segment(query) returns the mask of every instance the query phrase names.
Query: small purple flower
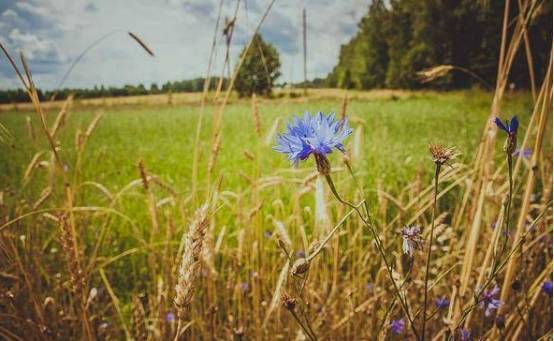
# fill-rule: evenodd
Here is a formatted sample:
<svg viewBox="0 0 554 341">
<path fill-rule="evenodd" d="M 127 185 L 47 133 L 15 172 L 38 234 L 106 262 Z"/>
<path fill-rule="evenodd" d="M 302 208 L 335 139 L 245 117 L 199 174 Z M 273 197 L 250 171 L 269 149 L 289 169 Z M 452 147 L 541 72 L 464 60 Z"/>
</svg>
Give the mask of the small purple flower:
<svg viewBox="0 0 554 341">
<path fill-rule="evenodd" d="M 460 337 L 461 341 L 468 341 L 473 340 L 473 338 L 471 334 L 470 330 L 464 328 L 460 330 Z"/>
<path fill-rule="evenodd" d="M 173 323 L 175 320 L 175 314 L 172 312 L 168 312 L 165 316 L 165 321 L 168 323 Z"/>
<path fill-rule="evenodd" d="M 450 304 L 449 300 L 445 297 L 439 297 L 435 299 L 435 306 L 439 309 L 444 309 L 448 308 Z"/>
<path fill-rule="evenodd" d="M 496 286 L 492 289 L 484 292 L 481 297 L 481 307 L 485 309 L 485 316 L 489 316 L 502 305 L 502 301 L 498 299 L 495 299 L 495 297 L 499 292 L 500 290 L 498 286 Z"/>
<path fill-rule="evenodd" d="M 240 289 L 242 293 L 246 293 L 249 289 L 249 284 L 245 282 L 242 282 L 240 285 Z"/>
<path fill-rule="evenodd" d="M 503 122 L 500 118 L 496 117 L 494 121 L 498 128 L 502 130 L 508 134 L 504 148 L 510 158 L 515 151 L 517 143 L 517 132 L 519 124 L 517 117 L 513 116 L 510 121 Z"/>
<path fill-rule="evenodd" d="M 267 230 L 264 232 L 264 236 L 269 239 L 270 238 L 272 237 L 272 231 Z"/>
<path fill-rule="evenodd" d="M 288 155 L 290 161 L 296 168 L 301 160 L 305 160 L 312 154 L 318 158 L 325 158 L 325 155 L 331 153 L 334 147 L 344 153 L 343 140 L 353 132 L 349 127 L 346 119 L 336 121 L 334 112 L 326 115 L 320 112 L 313 116 L 307 112 L 300 118 L 295 116 L 292 122 L 287 125 L 287 132 L 278 135 L 277 140 L 277 146 L 273 147 L 274 150 Z"/>
<path fill-rule="evenodd" d="M 513 157 L 519 157 L 527 159 L 531 159 L 530 158 L 532 154 L 532 150 L 529 148 L 517 148 L 512 154 Z"/>
<path fill-rule="evenodd" d="M 553 282 L 551 281 L 545 281 L 542 285 L 542 287 L 541 288 L 544 293 L 552 297 L 553 293 Z"/>
<path fill-rule="evenodd" d="M 369 281 L 366 285 L 367 290 L 370 292 L 373 290 L 373 284 L 370 282 Z"/>
<path fill-rule="evenodd" d="M 400 319 L 396 320 L 392 320 L 390 326 L 391 332 L 397 335 L 404 333 L 403 332 L 405 327 L 405 323 L 403 319 Z"/>
<path fill-rule="evenodd" d="M 502 122 L 502 120 L 498 117 L 496 117 L 494 121 L 498 128 L 504 131 L 509 135 L 516 135 L 519 124 L 517 117 L 518 116 L 513 116 L 510 121 Z"/>
<path fill-rule="evenodd" d="M 298 251 L 296 254 L 297 258 L 306 258 L 305 252 L 302 250 Z"/>
<path fill-rule="evenodd" d="M 403 239 L 403 243 L 402 247 L 404 253 L 413 256 L 413 251 L 421 248 L 423 244 L 423 240 L 421 237 L 421 232 L 419 226 L 415 225 L 410 225 L 412 226 L 403 227 L 401 233 Z"/>
</svg>

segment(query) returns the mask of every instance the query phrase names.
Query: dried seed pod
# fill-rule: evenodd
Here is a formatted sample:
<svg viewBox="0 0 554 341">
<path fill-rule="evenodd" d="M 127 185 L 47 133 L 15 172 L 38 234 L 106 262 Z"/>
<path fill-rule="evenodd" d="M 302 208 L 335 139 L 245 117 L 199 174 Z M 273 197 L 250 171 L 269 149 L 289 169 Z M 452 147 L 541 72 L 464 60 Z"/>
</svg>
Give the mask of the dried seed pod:
<svg viewBox="0 0 554 341">
<path fill-rule="evenodd" d="M 309 267 L 309 262 L 304 258 L 298 258 L 293 264 L 291 268 L 291 271 L 292 275 L 296 275 L 294 276 L 300 275 L 308 271 Z"/>
</svg>

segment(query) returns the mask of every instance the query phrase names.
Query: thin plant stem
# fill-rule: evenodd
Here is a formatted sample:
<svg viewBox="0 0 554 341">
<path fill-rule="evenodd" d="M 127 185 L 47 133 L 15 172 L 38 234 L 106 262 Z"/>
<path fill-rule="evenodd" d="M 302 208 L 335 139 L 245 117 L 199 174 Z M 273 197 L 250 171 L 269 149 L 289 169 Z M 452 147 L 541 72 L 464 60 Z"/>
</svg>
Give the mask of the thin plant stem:
<svg viewBox="0 0 554 341">
<path fill-rule="evenodd" d="M 503 260 L 497 264 L 492 266 L 490 274 L 485 282 L 474 295 L 474 303 L 464 309 L 463 313 L 459 320 L 456 324 L 453 330 L 457 330 L 462 326 L 466 319 L 473 310 L 479 305 L 481 296 L 488 286 L 493 282 L 496 277 L 503 269 L 510 260 L 514 253 L 518 250 L 518 246 L 522 244 L 525 240 L 529 231 L 543 218 L 552 202 L 551 200 L 547 205 L 547 208 L 540 213 L 530 225 L 529 230 L 524 233 L 519 240 L 515 243 L 515 247 L 513 247 Z M 451 333 L 448 338 L 448 341 L 454 340 L 454 335 Z"/>
<path fill-rule="evenodd" d="M 310 340 L 315 341 L 317 341 L 317 337 L 316 339 L 310 332 L 293 309 L 293 310 L 290 310 L 291 313 L 297 322 L 301 327 L 306 335 L 307 336 L 308 336 Z"/>
<path fill-rule="evenodd" d="M 497 265 L 499 258 L 503 255 L 506 250 L 508 243 L 508 234 L 510 222 L 510 215 L 511 205 L 513 193 L 513 159 L 511 154 L 507 151 L 507 162 L 509 181 L 509 190 L 506 203 L 504 214 L 504 219 L 505 223 L 503 237 L 503 244 L 500 253 L 495 253 L 493 260 L 493 268 Z"/>
<path fill-rule="evenodd" d="M 426 324 L 426 318 L 428 299 L 428 290 L 429 272 L 432 253 L 432 249 L 433 237 L 435 225 L 435 220 L 437 208 L 438 184 L 439 177 L 441 165 L 440 163 L 436 163 L 435 171 L 434 184 L 434 198 L 432 216 L 430 235 L 427 256 L 424 285 L 424 295 L 423 312 L 422 323 L 421 340 L 425 340 Z"/>
<path fill-rule="evenodd" d="M 367 218 L 360 211 L 358 207 L 360 205 L 355 205 L 341 198 L 336 189 L 333 181 L 330 175 L 326 174 L 325 177 L 333 194 L 337 200 L 355 210 L 362 221 L 369 229 L 375 241 L 378 250 L 384 262 L 389 278 L 392 283 L 403 310 L 409 322 L 416 339 L 420 339 L 407 305 L 406 301 L 402 295 L 392 273 L 392 268 L 389 264 L 379 236 L 373 225 L 370 221 L 369 209 L 366 199 L 362 200 L 361 204 L 363 205 Z"/>
</svg>

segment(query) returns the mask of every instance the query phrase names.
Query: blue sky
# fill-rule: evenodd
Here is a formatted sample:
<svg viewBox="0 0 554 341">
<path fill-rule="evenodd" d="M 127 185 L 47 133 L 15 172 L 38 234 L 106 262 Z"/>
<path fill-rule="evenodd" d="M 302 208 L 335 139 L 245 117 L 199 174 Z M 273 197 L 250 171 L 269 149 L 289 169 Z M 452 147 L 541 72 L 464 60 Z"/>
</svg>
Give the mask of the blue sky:
<svg viewBox="0 0 554 341">
<path fill-rule="evenodd" d="M 203 76 L 205 73 L 220 0 L 36 0 L 28 1 L 0 0 L 0 40 L 15 57 L 20 50 L 27 56 L 38 87 L 48 89 L 55 88 L 72 61 L 91 43 L 108 32 L 119 29 L 136 33 L 146 41 L 156 54 L 155 58 L 148 57 L 124 32 L 109 37 L 88 53 L 75 68 L 64 85 L 71 87 L 91 87 L 95 85 L 151 84 Z M 282 68 L 282 81 L 299 81 L 302 77 L 301 32 L 301 10 L 306 7 L 308 19 L 308 78 L 324 77 L 336 63 L 341 44 L 346 43 L 356 31 L 359 20 L 367 11 L 370 0 L 277 0 L 261 30 L 264 38 L 276 46 L 281 56 Z M 235 63 L 242 48 L 268 4 L 269 0 L 241 0 L 231 53 L 231 62 Z M 2 56 L 0 63 L 0 88 L 11 88 L 19 86 L 12 70 Z M 220 74 L 224 53 L 224 42 L 219 40 L 214 72 Z M 237 0 L 223 0 L 223 17 L 232 17 Z"/>
</svg>

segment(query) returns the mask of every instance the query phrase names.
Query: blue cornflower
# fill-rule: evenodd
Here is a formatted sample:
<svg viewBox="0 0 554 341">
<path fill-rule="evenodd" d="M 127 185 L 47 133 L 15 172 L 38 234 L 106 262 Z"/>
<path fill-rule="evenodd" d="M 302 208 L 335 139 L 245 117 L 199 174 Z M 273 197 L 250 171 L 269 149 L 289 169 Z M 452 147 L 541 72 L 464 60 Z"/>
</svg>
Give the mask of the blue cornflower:
<svg viewBox="0 0 554 341">
<path fill-rule="evenodd" d="M 481 307 L 485 309 L 485 316 L 489 316 L 502 305 L 502 301 L 498 299 L 495 299 L 495 297 L 499 292 L 500 290 L 498 286 L 495 286 L 494 288 L 488 291 L 486 291 L 482 294 L 481 301 Z"/>
<path fill-rule="evenodd" d="M 551 281 L 545 281 L 542 285 L 542 287 L 541 288 L 544 293 L 550 296 L 554 295 L 553 294 L 553 282 Z"/>
<path fill-rule="evenodd" d="M 448 308 L 450 303 L 448 299 L 445 297 L 439 297 L 435 299 L 435 306 L 439 309 L 444 309 Z"/>
<path fill-rule="evenodd" d="M 273 147 L 274 150 L 286 154 L 294 166 L 297 166 L 301 160 L 306 160 L 312 153 L 316 159 L 317 165 L 320 172 L 328 174 L 330 166 L 326 157 L 335 148 L 344 153 L 344 147 L 343 143 L 344 139 L 352 133 L 352 129 L 350 129 L 346 118 L 342 120 L 336 120 L 334 112 L 326 115 L 320 112 L 313 116 L 306 112 L 301 118 L 295 116 L 292 121 L 287 126 L 287 132 L 278 135 L 277 140 L 277 146 Z"/>
<path fill-rule="evenodd" d="M 508 134 L 504 148 L 510 158 L 515 151 L 517 143 L 517 132 L 519 124 L 517 117 L 513 116 L 510 121 L 502 122 L 501 118 L 495 117 L 495 123 L 498 128 L 502 130 Z"/>
<path fill-rule="evenodd" d="M 460 330 L 460 337 L 461 341 L 468 341 L 473 340 L 473 338 L 471 334 L 470 330 L 464 328 Z"/>
<path fill-rule="evenodd" d="M 517 130 L 519 125 L 519 120 L 518 122 L 517 116 L 513 116 L 510 121 L 503 122 L 500 118 L 496 117 L 495 119 L 495 123 L 499 129 L 503 130 L 504 131 L 509 135 L 513 135 L 517 134 Z"/>
<path fill-rule="evenodd" d="M 405 327 L 405 323 L 403 319 L 399 319 L 397 320 L 392 320 L 390 326 L 391 332 L 398 335 L 403 333 Z"/>
<path fill-rule="evenodd" d="M 240 289 L 242 293 L 244 293 L 248 292 L 249 288 L 249 284 L 245 282 L 241 282 L 243 283 L 240 283 Z"/>
</svg>

